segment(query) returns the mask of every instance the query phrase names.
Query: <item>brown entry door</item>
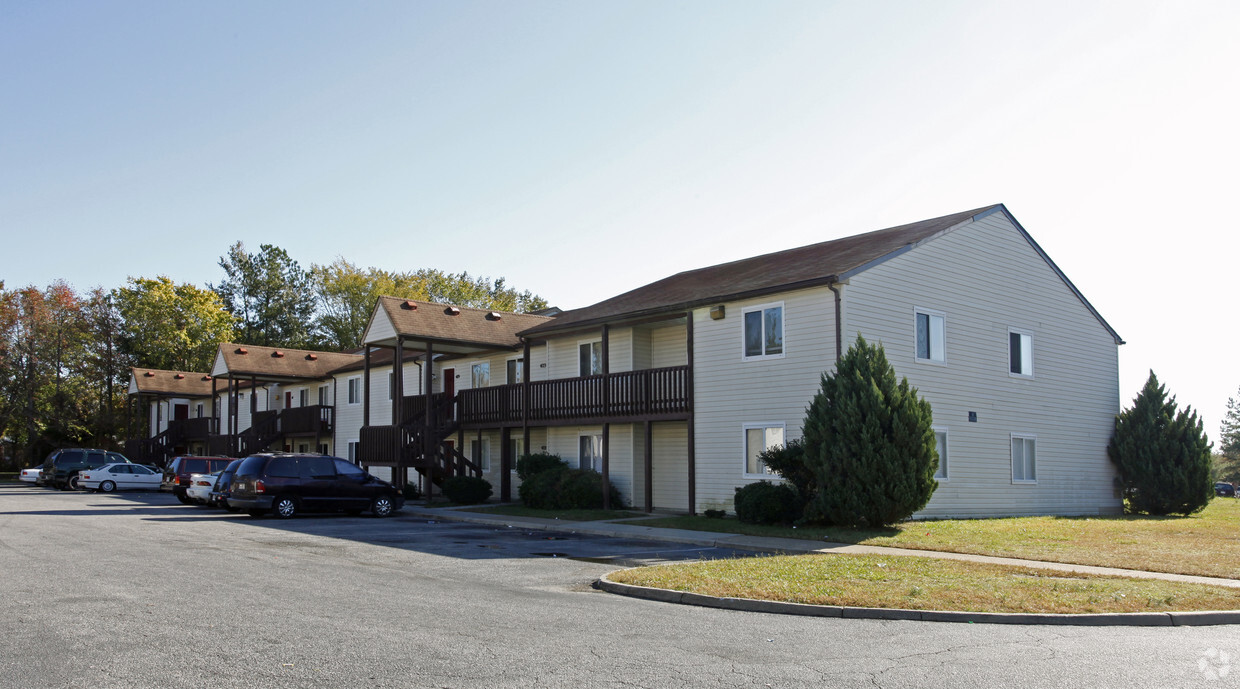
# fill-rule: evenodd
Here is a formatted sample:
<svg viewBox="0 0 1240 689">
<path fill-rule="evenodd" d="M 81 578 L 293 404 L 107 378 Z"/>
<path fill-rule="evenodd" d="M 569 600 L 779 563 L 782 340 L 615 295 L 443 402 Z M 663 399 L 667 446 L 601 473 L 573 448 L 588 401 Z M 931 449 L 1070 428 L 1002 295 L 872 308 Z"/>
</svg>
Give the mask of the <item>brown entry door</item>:
<svg viewBox="0 0 1240 689">
<path fill-rule="evenodd" d="M 189 404 L 175 404 L 173 410 L 173 420 L 187 420 L 189 417 Z"/>
<path fill-rule="evenodd" d="M 451 398 L 455 396 L 455 368 L 446 368 L 441 371 L 442 378 L 443 376 L 442 387 L 443 391 L 448 398 Z"/>
<path fill-rule="evenodd" d="M 285 400 L 284 409 L 292 409 L 292 393 L 293 392 L 289 391 L 285 393 Z"/>
</svg>

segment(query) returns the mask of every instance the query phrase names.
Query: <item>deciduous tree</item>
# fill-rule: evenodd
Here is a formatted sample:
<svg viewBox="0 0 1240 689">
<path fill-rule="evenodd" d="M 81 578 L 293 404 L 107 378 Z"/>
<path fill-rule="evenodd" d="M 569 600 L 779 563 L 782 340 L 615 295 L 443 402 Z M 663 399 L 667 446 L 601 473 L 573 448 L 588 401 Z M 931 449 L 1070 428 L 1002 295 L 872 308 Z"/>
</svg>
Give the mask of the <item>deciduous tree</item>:
<svg viewBox="0 0 1240 689">
<path fill-rule="evenodd" d="M 127 285 L 114 291 L 113 296 L 121 319 L 120 342 L 122 351 L 133 357 L 135 365 L 159 369 L 193 371 L 209 371 L 219 343 L 233 340 L 235 317 L 226 311 L 218 295 L 214 292 L 186 283 L 178 285 L 165 276 L 154 278 L 129 278 Z"/>
</svg>

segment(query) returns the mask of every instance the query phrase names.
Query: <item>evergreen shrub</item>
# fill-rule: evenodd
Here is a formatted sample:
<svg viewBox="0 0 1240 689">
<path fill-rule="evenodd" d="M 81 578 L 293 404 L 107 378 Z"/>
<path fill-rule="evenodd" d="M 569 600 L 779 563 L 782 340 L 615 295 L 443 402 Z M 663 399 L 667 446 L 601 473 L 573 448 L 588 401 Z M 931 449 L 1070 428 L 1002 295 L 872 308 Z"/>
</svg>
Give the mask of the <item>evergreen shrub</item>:
<svg viewBox="0 0 1240 689">
<path fill-rule="evenodd" d="M 486 501 L 493 493 L 492 485 L 483 478 L 474 476 L 454 476 L 446 479 L 442 485 L 442 492 L 452 502 L 460 504 L 478 504 Z"/>
<path fill-rule="evenodd" d="M 519 478 L 522 482 L 534 475 L 545 471 L 567 467 L 559 455 L 544 452 L 523 455 L 517 460 L 516 469 Z"/>
<path fill-rule="evenodd" d="M 799 520 L 804 508 L 804 502 L 796 489 L 789 485 L 762 481 L 735 488 L 734 505 L 738 519 L 743 522 L 757 524 L 786 524 Z"/>
</svg>

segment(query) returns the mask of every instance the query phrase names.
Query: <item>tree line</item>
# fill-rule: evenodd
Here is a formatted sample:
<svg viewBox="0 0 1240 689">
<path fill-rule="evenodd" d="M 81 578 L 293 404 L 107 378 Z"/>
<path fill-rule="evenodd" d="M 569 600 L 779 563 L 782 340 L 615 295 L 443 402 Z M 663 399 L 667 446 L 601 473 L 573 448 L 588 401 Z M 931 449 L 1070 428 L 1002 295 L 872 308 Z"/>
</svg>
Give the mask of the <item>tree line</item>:
<svg viewBox="0 0 1240 689">
<path fill-rule="evenodd" d="M 77 446 L 115 448 L 124 442 L 129 368 L 134 367 L 207 372 L 220 343 L 234 341 L 253 345 L 337 351 L 356 349 L 377 298 L 382 295 L 514 312 L 530 312 L 548 307 L 543 297 L 510 287 L 504 280 L 426 268 L 406 272 L 360 267 L 341 257 L 326 265 L 303 267 L 280 247 L 264 244 L 254 253 L 236 241 L 218 261 L 223 279 L 202 287 L 165 276 L 128 278 L 124 286 L 79 292 L 61 279 L 46 286 L 7 287 L 0 279 L 0 468 L 24 467 L 57 447 Z"/>
</svg>

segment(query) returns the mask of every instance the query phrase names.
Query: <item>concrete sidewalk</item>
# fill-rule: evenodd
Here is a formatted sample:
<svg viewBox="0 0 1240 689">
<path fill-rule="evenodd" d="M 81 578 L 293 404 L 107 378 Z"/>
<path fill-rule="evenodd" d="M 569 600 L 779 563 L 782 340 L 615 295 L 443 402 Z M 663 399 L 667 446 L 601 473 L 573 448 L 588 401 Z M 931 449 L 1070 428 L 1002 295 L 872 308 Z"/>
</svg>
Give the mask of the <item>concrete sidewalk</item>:
<svg viewBox="0 0 1240 689">
<path fill-rule="evenodd" d="M 661 528 L 608 521 L 580 521 L 496 515 L 465 511 L 468 507 L 429 508 L 411 503 L 406 505 L 400 514 L 425 519 L 434 519 L 500 526 L 519 526 L 526 529 L 571 532 L 600 536 L 610 536 L 770 553 L 876 554 L 881 555 L 927 557 L 1016 566 L 1099 575 L 1154 579 L 1240 588 L 1240 580 L 1051 562 L 948 552 L 834 543 L 810 540 L 750 536 L 727 533 Z"/>
</svg>

